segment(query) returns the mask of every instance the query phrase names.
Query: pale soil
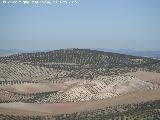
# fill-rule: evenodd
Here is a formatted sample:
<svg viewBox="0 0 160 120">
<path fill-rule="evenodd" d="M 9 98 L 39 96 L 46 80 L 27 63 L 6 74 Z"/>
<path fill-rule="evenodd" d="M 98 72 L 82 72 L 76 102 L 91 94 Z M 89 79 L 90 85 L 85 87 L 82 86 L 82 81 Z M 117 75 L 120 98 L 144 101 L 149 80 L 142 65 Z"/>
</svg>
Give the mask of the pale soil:
<svg viewBox="0 0 160 120">
<path fill-rule="evenodd" d="M 25 115 L 56 115 L 60 114 L 77 112 L 91 110 L 102 108 L 110 106 L 114 106 L 123 104 L 127 104 L 141 102 L 149 101 L 154 100 L 160 100 L 160 89 L 156 89 L 158 90 L 140 91 L 139 92 L 126 95 L 108 99 L 103 100 L 91 101 L 82 102 L 74 103 L 55 103 L 41 104 L 37 104 L 19 103 L 4 103 L 0 104 L 0 113 L 8 114 Z"/>
<path fill-rule="evenodd" d="M 136 77 L 140 79 L 145 80 L 151 82 L 160 84 L 160 73 L 151 72 L 137 71 L 138 72 L 134 72 L 128 73 L 128 74 Z"/>
<path fill-rule="evenodd" d="M 8 85 L 1 87 L 2 89 L 14 92 L 23 93 L 38 93 L 45 92 L 54 91 L 58 91 L 66 88 L 67 87 L 63 84 L 59 83 L 50 84 L 52 83 L 25 83 L 27 84 L 22 84 Z"/>
<path fill-rule="evenodd" d="M 160 84 L 160 74 L 158 73 L 148 72 L 138 71 L 136 72 L 128 73 L 129 75 L 134 76 L 136 77 L 133 78 L 120 76 L 116 77 L 108 77 L 100 78 L 91 82 L 88 82 L 84 80 L 80 82 L 76 80 L 66 81 L 62 83 L 53 83 L 55 84 L 41 83 L 35 84 L 35 83 L 16 85 L 10 86 L 8 85 L 3 87 L 6 89 L 13 91 L 28 93 L 44 92 L 51 91 L 63 90 L 69 98 L 67 99 L 73 98 L 79 94 L 82 98 L 82 94 L 79 93 L 85 93 L 84 95 L 88 94 L 89 92 L 89 88 L 91 88 L 98 92 L 97 97 L 101 98 L 102 97 L 106 95 L 111 96 L 113 96 L 108 93 L 118 93 L 121 95 L 116 97 L 104 99 L 105 100 L 89 101 L 78 102 L 60 103 L 50 103 L 42 104 L 20 103 L 1 103 L 0 106 L 0 113 L 8 114 L 25 115 L 56 115 L 60 114 L 77 112 L 97 109 L 106 107 L 110 106 L 114 106 L 124 104 L 128 104 L 132 103 L 143 102 L 153 100 L 160 100 L 160 88 L 156 87 L 150 83 L 149 82 Z M 127 95 L 122 94 L 120 93 L 127 93 Z M 104 83 L 105 81 L 106 85 Z"/>
<path fill-rule="evenodd" d="M 111 77 L 105 76 L 107 77 L 102 80 L 100 77 L 99 80 L 95 80 L 97 79 L 90 81 L 83 80 L 77 81 L 71 81 L 63 82 L 67 85 L 68 85 L 66 89 L 65 89 L 57 95 L 55 96 L 54 94 L 49 96 L 49 97 L 38 103 L 43 103 L 47 101 L 48 102 L 52 103 L 54 102 L 55 104 L 55 100 L 62 103 L 65 102 L 74 102 L 85 101 L 94 100 L 105 99 L 123 95 L 130 93 L 136 92 L 140 90 L 148 90 L 157 89 L 159 85 L 155 85 L 151 83 L 141 80 L 135 77 L 127 76 L 117 76 Z"/>
<path fill-rule="evenodd" d="M 138 78 L 129 76 L 117 76 L 111 77 L 107 76 L 103 77 L 103 79 L 100 77 L 91 81 L 85 80 L 72 80 L 66 81 L 63 83 L 31 83 L 15 85 L 10 85 L 2 86 L 2 89 L 10 91 L 12 91 L 20 93 L 38 93 L 43 92 L 56 91 L 61 90 L 55 95 L 56 94 L 51 94 L 47 97 L 42 99 L 43 100 L 36 102 L 39 103 L 45 103 L 50 102 L 48 103 L 53 103 L 62 102 L 60 103 L 67 102 L 74 102 L 85 101 L 94 100 L 105 99 L 123 95 L 139 91 L 140 90 L 148 90 L 157 89 L 159 86 L 142 80 Z M 2 91 L 0 95 L 4 93 Z M 4 95 L 3 98 L 7 98 Z M 9 94 L 5 95 L 8 96 L 8 95 Z M 9 99 L 8 97 L 7 100 Z"/>
</svg>

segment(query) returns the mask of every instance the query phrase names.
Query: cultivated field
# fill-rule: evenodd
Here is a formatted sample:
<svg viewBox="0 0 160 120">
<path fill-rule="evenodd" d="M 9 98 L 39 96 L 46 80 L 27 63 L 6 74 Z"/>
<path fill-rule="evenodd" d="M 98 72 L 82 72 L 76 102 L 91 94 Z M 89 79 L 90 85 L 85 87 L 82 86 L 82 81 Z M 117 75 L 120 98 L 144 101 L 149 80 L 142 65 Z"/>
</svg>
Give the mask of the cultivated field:
<svg viewBox="0 0 160 120">
<path fill-rule="evenodd" d="M 155 72 L 150 72 L 140 71 L 136 71 L 138 72 L 129 73 L 129 75 L 132 75 L 138 77 L 140 79 L 150 82 L 160 84 L 160 74 Z"/>
<path fill-rule="evenodd" d="M 156 89 L 158 90 L 144 91 L 142 91 L 135 93 L 122 96 L 118 97 L 101 100 L 95 101 L 89 101 L 74 103 L 76 102 L 62 103 L 50 103 L 42 104 L 24 103 L 19 102 L 11 103 L 4 103 L 0 104 L 0 112 L 5 114 L 9 114 L 11 113 L 15 115 L 26 115 L 24 116 L 31 115 L 35 115 L 33 116 L 40 115 L 54 115 L 54 116 L 62 114 L 78 112 L 93 110 L 105 108 L 111 106 L 116 106 L 126 104 L 130 104 L 144 102 L 156 100 L 159 100 L 160 98 L 160 89 Z"/>
<path fill-rule="evenodd" d="M 80 49 L 63 49 L 57 51 L 33 53 L 25 53 L 18 55 L 13 55 L 4 57 L 0 57 L 0 119 L 4 120 L 19 119 L 27 120 L 28 119 L 54 119 L 58 120 L 65 119 L 69 120 L 73 119 L 81 120 L 86 115 L 86 119 L 90 119 L 94 116 L 95 120 L 102 117 L 108 119 L 112 117 L 114 113 L 117 117 L 112 119 L 118 119 L 123 110 L 126 115 L 138 107 L 138 109 L 143 109 L 143 114 L 147 115 L 149 110 L 156 114 L 150 118 L 155 118 L 158 111 L 160 107 L 155 108 L 154 105 L 159 105 L 160 95 L 160 61 L 155 59 L 131 56 L 121 54 L 90 50 Z M 150 105 L 150 107 L 144 109 L 145 104 Z M 133 116 L 138 116 L 143 117 L 134 112 Z M 99 109 L 101 114 L 97 113 Z M 96 116 L 92 114 L 96 113 Z"/>
</svg>

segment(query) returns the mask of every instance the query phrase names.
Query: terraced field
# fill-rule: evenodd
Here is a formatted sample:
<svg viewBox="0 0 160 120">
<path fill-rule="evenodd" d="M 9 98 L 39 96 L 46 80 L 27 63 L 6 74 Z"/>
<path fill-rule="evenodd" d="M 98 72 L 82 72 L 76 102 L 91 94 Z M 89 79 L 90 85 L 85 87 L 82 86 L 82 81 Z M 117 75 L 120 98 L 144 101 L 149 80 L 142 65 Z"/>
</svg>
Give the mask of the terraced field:
<svg viewBox="0 0 160 120">
<path fill-rule="evenodd" d="M 11 118 L 20 119 L 15 116 L 8 115 L 8 118 L 5 118 L 4 115 L 3 109 L 7 109 L 4 106 L 8 104 L 10 107 L 7 107 L 8 113 L 12 109 L 11 106 L 15 109 L 17 108 L 11 104 L 15 103 L 39 105 L 48 104 L 63 104 L 64 106 L 70 103 L 90 102 L 95 101 L 110 99 L 116 99 L 120 97 L 136 94 L 140 92 L 144 92 L 155 91 L 160 88 L 159 79 L 160 81 L 160 60 L 142 57 L 138 57 L 114 53 L 106 52 L 84 49 L 62 49 L 49 52 L 27 53 L 23 53 L 23 54 L 0 57 L 0 106 L 5 105 L 2 107 L 0 107 L 0 119 L 11 119 Z M 58 117 L 53 119 L 64 119 L 64 115 L 63 117 Z M 36 117 L 33 119 L 41 119 L 42 116 L 37 118 Z M 53 112 L 47 114 L 52 116 Z M 152 99 L 153 101 L 160 99 Z M 30 114 L 31 112 L 29 109 L 28 111 Z M 86 109 L 80 109 L 83 111 Z M 42 110 L 41 112 L 45 114 Z M 150 75 L 147 77 L 145 76 Z"/>
</svg>

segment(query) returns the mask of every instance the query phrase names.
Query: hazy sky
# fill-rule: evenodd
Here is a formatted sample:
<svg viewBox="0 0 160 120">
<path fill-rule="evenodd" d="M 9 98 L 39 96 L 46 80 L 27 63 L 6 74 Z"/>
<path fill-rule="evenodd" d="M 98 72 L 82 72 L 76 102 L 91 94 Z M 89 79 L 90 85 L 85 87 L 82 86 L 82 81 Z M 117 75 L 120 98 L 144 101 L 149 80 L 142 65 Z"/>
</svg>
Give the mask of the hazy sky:
<svg viewBox="0 0 160 120">
<path fill-rule="evenodd" d="M 71 48 L 105 48 L 122 49 L 153 50 L 160 50 L 160 0 L 77 0 L 79 4 L 61 5 L 63 4 L 41 5 L 43 4 L 37 5 L 7 4 L 0 4 L 0 49 L 30 49 L 34 50 L 39 49 L 48 49 Z"/>
</svg>

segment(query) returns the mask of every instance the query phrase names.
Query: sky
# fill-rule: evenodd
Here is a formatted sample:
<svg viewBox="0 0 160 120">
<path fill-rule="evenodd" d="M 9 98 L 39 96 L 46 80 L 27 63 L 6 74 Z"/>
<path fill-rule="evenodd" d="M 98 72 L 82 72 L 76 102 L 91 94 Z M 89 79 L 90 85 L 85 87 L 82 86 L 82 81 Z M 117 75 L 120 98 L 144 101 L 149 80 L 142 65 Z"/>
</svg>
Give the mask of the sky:
<svg viewBox="0 0 160 120">
<path fill-rule="evenodd" d="M 148 50 L 160 50 L 160 0 L 77 0 L 78 3 L 70 4 L 6 4 L 2 4 L 2 0 L 0 0 L 0 49 L 12 49 L 35 50 L 60 49 L 61 48 L 98 48 L 121 49 Z M 66 0 L 67 2 L 72 0 Z"/>
</svg>

